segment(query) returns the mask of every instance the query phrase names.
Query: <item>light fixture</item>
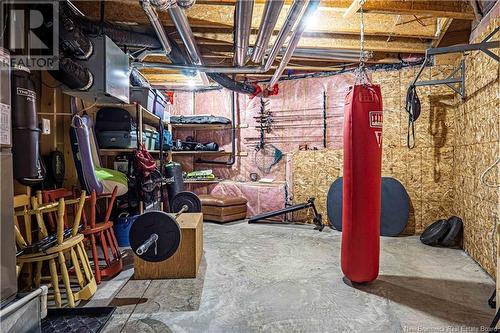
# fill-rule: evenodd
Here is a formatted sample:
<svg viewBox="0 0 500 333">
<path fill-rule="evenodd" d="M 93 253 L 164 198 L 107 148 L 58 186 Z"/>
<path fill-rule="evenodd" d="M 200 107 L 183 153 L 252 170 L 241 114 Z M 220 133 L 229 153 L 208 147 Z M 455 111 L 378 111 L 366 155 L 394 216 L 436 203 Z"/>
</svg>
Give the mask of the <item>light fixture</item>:
<svg viewBox="0 0 500 333">
<path fill-rule="evenodd" d="M 317 12 L 316 12 L 311 15 L 309 15 L 306 19 L 305 17 L 305 22 L 306 30 L 308 31 L 312 31 L 318 28 L 319 24 L 318 19 L 319 21 L 319 18 Z"/>
<path fill-rule="evenodd" d="M 187 84 L 189 87 L 194 87 L 196 84 L 196 82 L 192 79 L 188 79 Z"/>
</svg>

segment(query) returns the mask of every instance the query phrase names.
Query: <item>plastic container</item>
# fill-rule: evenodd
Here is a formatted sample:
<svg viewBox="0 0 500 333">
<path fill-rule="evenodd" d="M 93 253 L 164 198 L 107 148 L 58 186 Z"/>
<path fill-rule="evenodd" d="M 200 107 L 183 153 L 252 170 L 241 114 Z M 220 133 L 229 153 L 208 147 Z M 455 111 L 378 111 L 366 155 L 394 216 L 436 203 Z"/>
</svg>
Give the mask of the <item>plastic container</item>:
<svg viewBox="0 0 500 333">
<path fill-rule="evenodd" d="M 97 133 L 97 140 L 100 148 L 105 148 L 103 149 L 112 148 L 118 148 L 122 149 L 131 148 L 137 148 L 137 132 L 134 130 L 130 131 L 103 131 Z M 143 139 L 146 140 L 146 136 L 143 131 Z"/>
<path fill-rule="evenodd" d="M 129 216 L 129 213 L 123 211 L 118 217 L 116 221 L 113 226 L 115 235 L 118 243 L 119 247 L 130 247 L 129 238 L 129 232 L 132 225 L 136 219 L 137 219 L 138 215 L 133 216 Z"/>
<path fill-rule="evenodd" d="M 147 150 L 154 150 L 156 145 L 156 142 L 159 141 L 159 134 L 156 130 L 144 129 L 144 133 L 143 131 L 145 137 L 144 144 Z"/>
<path fill-rule="evenodd" d="M 131 87 L 130 90 L 130 102 L 135 102 L 139 104 L 151 112 L 163 119 L 165 110 L 167 105 L 167 100 L 166 96 L 156 89 L 152 89 L 144 87 Z"/>
</svg>

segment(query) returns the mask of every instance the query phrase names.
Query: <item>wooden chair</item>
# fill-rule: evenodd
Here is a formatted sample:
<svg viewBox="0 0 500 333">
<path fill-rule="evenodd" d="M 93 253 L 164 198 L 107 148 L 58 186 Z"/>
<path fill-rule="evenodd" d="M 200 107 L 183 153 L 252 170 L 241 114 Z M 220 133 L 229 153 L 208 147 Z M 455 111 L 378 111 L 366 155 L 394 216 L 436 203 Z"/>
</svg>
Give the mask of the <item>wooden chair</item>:
<svg viewBox="0 0 500 333">
<path fill-rule="evenodd" d="M 37 196 L 39 203 L 45 203 L 55 202 L 62 198 L 67 199 L 72 199 L 76 197 L 74 192 L 64 188 L 59 188 L 59 189 L 40 191 L 37 192 Z M 49 232 L 56 232 L 57 224 L 57 220 L 55 211 L 47 214 L 47 219 Z M 64 225 L 66 229 L 69 225 L 67 211 L 64 217 Z M 85 213 L 81 213 L 83 214 L 84 224 L 85 222 Z M 75 212 L 73 207 L 73 216 Z"/>
<path fill-rule="evenodd" d="M 87 211 L 91 214 L 88 219 L 83 214 L 84 226 L 81 232 L 85 236 L 88 245 L 90 245 L 91 254 L 96 283 L 100 284 L 102 277 L 112 277 L 118 274 L 122 269 L 123 265 L 120 251 L 113 230 L 113 224 L 110 219 L 115 199 L 116 199 L 117 188 L 115 187 L 111 194 L 105 194 L 97 195 L 93 190 L 90 196 L 86 198 L 87 204 Z M 41 196 L 45 202 L 52 201 L 73 196 L 73 192 L 66 189 L 57 189 L 42 192 Z M 106 199 L 106 211 L 103 222 L 97 223 L 97 214 L 98 200 Z M 99 258 L 100 252 L 104 258 Z M 64 221 L 68 221 L 67 216 Z"/>
<path fill-rule="evenodd" d="M 28 246 L 32 244 L 33 239 L 32 234 L 32 229 L 31 220 L 30 216 L 22 216 L 22 221 L 20 216 L 15 216 L 14 219 L 15 236 L 17 247 L 21 251 Z M 21 195 L 16 195 L 14 198 L 14 209 L 30 210 L 30 198 L 26 193 Z M 17 264 L 16 271 L 17 277 L 19 278 L 23 265 Z M 31 279 L 31 267 L 29 267 L 29 271 L 27 273 L 29 277 L 27 278 Z M 41 266 L 40 269 L 41 272 Z"/>
<path fill-rule="evenodd" d="M 16 238 L 18 246 L 26 252 L 17 257 L 18 265 L 35 264 L 36 270 L 33 282 L 35 287 L 39 287 L 42 280 L 50 280 L 49 289 L 50 295 L 54 300 L 56 307 L 63 307 L 62 296 L 59 283 L 62 279 L 68 307 L 75 307 L 75 302 L 79 300 L 89 300 L 98 288 L 83 243 L 84 236 L 78 233 L 85 200 L 85 191 L 79 198 L 67 200 L 62 198 L 57 202 L 40 205 L 36 197 L 31 198 L 31 209 L 23 209 L 15 212 L 16 217 L 23 216 L 25 221 L 29 220 L 35 215 L 40 236 L 40 240 L 31 244 L 27 241 L 29 234 L 28 232 L 24 238 L 16 224 Z M 43 215 L 52 212 L 57 212 L 57 232 L 54 236 L 55 242 L 47 242 L 52 239 L 48 234 Z M 76 203 L 77 207 L 73 222 L 70 229 L 65 230 L 64 225 L 66 206 L 75 205 Z M 18 203 L 17 207 L 24 207 L 26 203 L 24 198 L 15 198 L 13 202 Z M 50 276 L 43 276 L 43 264 L 48 264 Z M 73 270 L 76 276 L 76 283 L 72 283 L 68 271 Z M 69 233 L 68 238 L 64 236 Z"/>
</svg>

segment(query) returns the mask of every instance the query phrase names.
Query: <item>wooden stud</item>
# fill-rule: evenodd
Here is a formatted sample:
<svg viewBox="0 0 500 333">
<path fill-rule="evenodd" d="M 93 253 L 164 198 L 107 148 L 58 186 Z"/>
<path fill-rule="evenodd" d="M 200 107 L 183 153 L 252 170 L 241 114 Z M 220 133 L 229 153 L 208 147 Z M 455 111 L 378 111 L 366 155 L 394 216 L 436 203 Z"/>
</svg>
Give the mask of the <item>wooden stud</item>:
<svg viewBox="0 0 500 333">
<path fill-rule="evenodd" d="M 352 0 L 352 2 L 351 4 L 346 10 L 343 14 L 343 18 L 350 18 L 360 10 L 361 6 L 361 1 L 359 0 Z"/>
</svg>

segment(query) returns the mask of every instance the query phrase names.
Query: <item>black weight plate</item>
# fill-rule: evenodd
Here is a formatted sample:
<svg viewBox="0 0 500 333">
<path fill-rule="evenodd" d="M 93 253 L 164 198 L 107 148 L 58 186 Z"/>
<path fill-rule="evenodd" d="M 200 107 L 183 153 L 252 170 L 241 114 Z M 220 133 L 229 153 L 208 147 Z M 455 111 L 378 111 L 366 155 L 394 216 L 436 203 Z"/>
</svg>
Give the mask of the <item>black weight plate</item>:
<svg viewBox="0 0 500 333">
<path fill-rule="evenodd" d="M 200 212 L 202 207 L 201 202 L 198 196 L 194 193 L 187 191 L 183 191 L 178 193 L 173 197 L 171 205 L 171 212 L 176 213 L 180 211 L 184 205 L 188 206 L 187 212 L 193 213 Z"/>
<path fill-rule="evenodd" d="M 179 226 L 175 219 L 166 213 L 159 211 L 151 211 L 143 214 L 138 217 L 131 226 L 129 233 L 130 245 L 135 254 L 138 247 L 142 245 L 151 235 L 155 233 L 158 235 L 157 248 L 156 255 L 155 252 L 155 245 L 153 244 L 143 255 L 139 256 L 143 260 L 151 262 L 157 262 L 166 260 L 176 252 L 181 242 L 181 231 Z"/>
<path fill-rule="evenodd" d="M 408 222 L 410 206 L 409 200 L 409 196 L 403 185 L 396 179 L 389 177 L 382 177 L 381 190 L 381 205 L 380 236 L 397 236 L 404 230 Z M 342 177 L 340 177 L 331 185 L 327 199 L 327 211 L 329 220 L 337 230 L 341 231 L 342 227 Z"/>
</svg>

